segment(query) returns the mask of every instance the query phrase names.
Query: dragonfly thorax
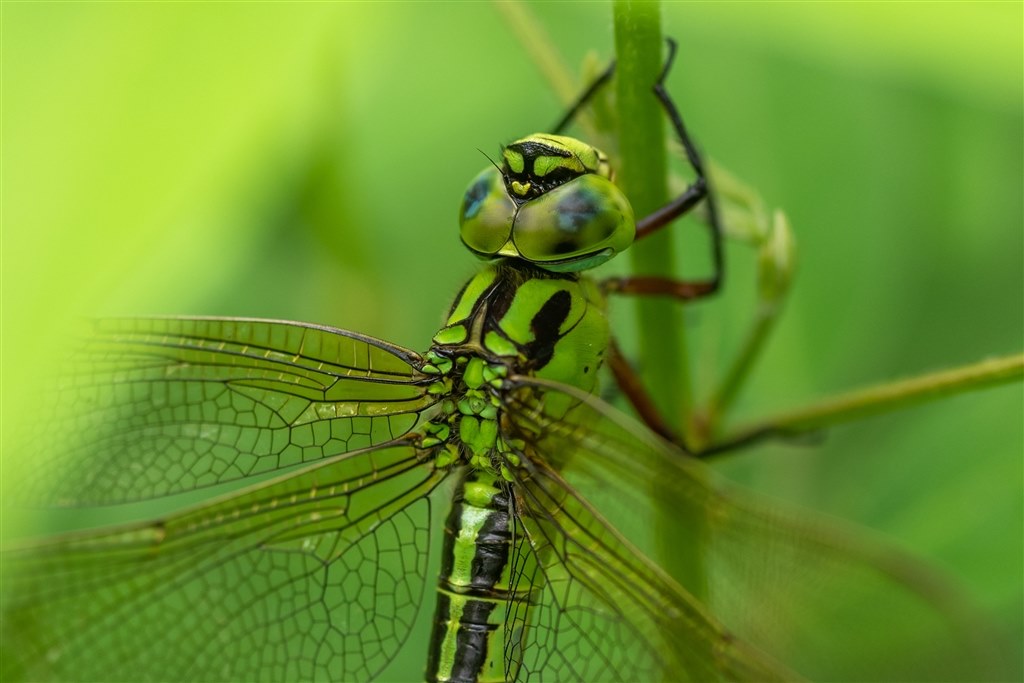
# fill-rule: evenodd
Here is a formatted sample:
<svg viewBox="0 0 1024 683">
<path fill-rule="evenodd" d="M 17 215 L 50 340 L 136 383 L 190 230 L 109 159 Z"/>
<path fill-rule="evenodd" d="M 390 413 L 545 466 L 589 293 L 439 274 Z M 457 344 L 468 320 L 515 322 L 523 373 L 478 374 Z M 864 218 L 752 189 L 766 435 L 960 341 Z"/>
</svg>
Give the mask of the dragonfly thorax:
<svg viewBox="0 0 1024 683">
<path fill-rule="evenodd" d="M 603 152 L 576 139 L 564 136 L 535 134 L 511 143 L 502 150 L 502 165 L 489 167 L 475 178 L 465 194 L 460 214 L 461 239 L 469 249 L 482 258 L 508 257 L 521 259 L 554 272 L 578 271 L 593 267 L 611 258 L 631 244 L 635 235 L 635 222 L 632 209 L 624 194 L 613 182 L 611 168 Z"/>
<path fill-rule="evenodd" d="M 507 432 L 501 410 L 511 400 L 520 400 L 510 385 L 517 376 L 533 376 L 569 384 L 589 392 L 594 390 L 609 336 L 603 298 L 592 281 L 573 275 L 557 275 L 508 259 L 484 269 L 469 281 L 451 307 L 446 324 L 434 337 L 434 344 L 426 355 L 423 370 L 438 377 L 429 391 L 442 398 L 440 411 L 426 428 L 424 446 L 439 448 L 435 462 L 439 467 L 462 462 L 507 477 L 507 468 L 518 466 L 518 442 L 528 435 Z M 556 402 L 557 398 L 537 396 L 535 390 L 524 390 L 522 400 Z M 546 405 L 546 412 L 569 410 L 570 406 Z"/>
<path fill-rule="evenodd" d="M 447 467 L 454 464 L 467 464 L 477 469 L 485 470 L 511 481 L 509 468 L 518 466 L 522 443 L 518 440 L 505 438 L 499 424 L 501 403 L 497 390 L 502 387 L 509 367 L 502 363 L 489 363 L 479 356 L 461 355 L 454 359 L 448 358 L 435 351 L 426 354 L 433 367 L 439 368 L 440 377 L 430 390 L 446 396 L 441 405 L 441 412 L 426 425 L 421 445 L 427 447 L 436 447 L 435 467 Z"/>
</svg>

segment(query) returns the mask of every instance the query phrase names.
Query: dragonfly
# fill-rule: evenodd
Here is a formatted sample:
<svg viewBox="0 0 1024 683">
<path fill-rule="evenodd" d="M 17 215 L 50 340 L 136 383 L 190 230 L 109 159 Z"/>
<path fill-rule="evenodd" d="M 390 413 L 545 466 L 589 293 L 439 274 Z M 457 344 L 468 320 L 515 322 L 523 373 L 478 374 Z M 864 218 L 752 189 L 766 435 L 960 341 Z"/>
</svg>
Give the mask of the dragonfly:
<svg viewBox="0 0 1024 683">
<path fill-rule="evenodd" d="M 147 520 L 26 542 L 4 550 L 0 642 L 4 680 L 392 680 L 391 665 L 407 650 L 418 653 L 426 681 L 665 681 L 914 678 L 984 670 L 984 648 L 965 609 L 932 573 L 897 550 L 834 523 L 781 507 L 736 489 L 680 447 L 596 397 L 600 367 L 618 362 L 605 312 L 609 294 L 670 294 L 685 301 L 711 295 L 721 283 L 722 234 L 700 156 L 663 84 L 675 51 L 672 45 L 654 88 L 697 179 L 664 209 L 637 220 L 603 152 L 561 131 L 613 73 L 614 65 L 587 89 L 552 133 L 529 135 L 503 147 L 501 157 L 469 183 L 460 214 L 461 242 L 488 263 L 462 287 L 424 354 L 354 332 L 316 324 L 241 318 L 98 319 L 51 390 L 46 435 L 53 445 L 19 492 L 26 501 L 61 507 L 112 506 L 218 490 L 221 494 Z M 646 277 L 594 280 L 585 273 L 703 202 L 710 219 L 715 268 L 713 278 L 693 281 Z M 688 586 L 655 561 L 660 541 L 651 537 L 652 500 L 675 500 L 679 519 L 702 522 L 681 532 L 677 553 L 698 553 L 707 570 L 707 587 Z M 877 632 L 888 634 L 873 654 L 849 646 Z M 420 617 L 432 602 L 434 615 L 423 631 Z"/>
</svg>

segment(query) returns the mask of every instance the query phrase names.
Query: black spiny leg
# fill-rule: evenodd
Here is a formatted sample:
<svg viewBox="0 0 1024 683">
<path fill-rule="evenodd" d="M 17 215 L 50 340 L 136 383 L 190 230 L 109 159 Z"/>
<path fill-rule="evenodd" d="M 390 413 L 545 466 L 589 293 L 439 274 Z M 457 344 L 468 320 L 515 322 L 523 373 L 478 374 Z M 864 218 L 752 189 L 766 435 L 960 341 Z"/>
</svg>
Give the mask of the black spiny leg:
<svg viewBox="0 0 1024 683">
<path fill-rule="evenodd" d="M 715 200 L 709 189 L 703 160 L 688 133 L 679 112 L 664 86 L 664 82 L 675 58 L 676 42 L 668 38 L 669 51 L 665 64 L 652 90 L 661 103 L 685 152 L 687 159 L 697 176 L 694 182 L 680 195 L 661 208 L 637 221 L 637 240 L 642 239 L 667 225 L 690 210 L 702 200 L 706 202 L 712 241 L 712 254 L 714 273 L 710 279 L 687 281 L 655 276 L 633 276 L 610 278 L 602 282 L 605 292 L 641 295 L 666 295 L 685 301 L 703 298 L 717 291 L 723 279 L 723 234 Z"/>
</svg>

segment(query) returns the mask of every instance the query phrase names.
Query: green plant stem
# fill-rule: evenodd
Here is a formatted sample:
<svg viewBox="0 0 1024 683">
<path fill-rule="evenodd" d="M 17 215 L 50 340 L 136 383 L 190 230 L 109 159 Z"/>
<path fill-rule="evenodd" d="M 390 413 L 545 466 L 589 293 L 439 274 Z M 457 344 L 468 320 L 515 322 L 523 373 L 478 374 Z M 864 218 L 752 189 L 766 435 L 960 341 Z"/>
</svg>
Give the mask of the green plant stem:
<svg viewBox="0 0 1024 683">
<path fill-rule="evenodd" d="M 756 313 L 750 329 L 739 352 L 735 357 L 729 369 L 703 408 L 703 413 L 695 417 L 695 423 L 703 428 L 703 433 L 695 429 L 692 444 L 699 450 L 713 441 L 718 432 L 718 425 L 727 415 L 734 401 L 760 355 L 778 319 L 788 293 L 795 269 L 795 246 L 788 220 L 783 212 L 776 210 L 770 224 L 758 233 L 758 279 Z"/>
<path fill-rule="evenodd" d="M 645 216 L 668 202 L 668 164 L 664 133 L 664 112 L 652 91 L 663 65 L 665 45 L 661 32 L 659 3 L 617 0 L 613 6 L 617 63 L 616 98 L 619 114 L 620 174 L 618 178 L 637 216 Z M 652 399 L 669 423 L 684 432 L 689 423 L 691 399 L 685 342 L 678 301 L 642 299 L 637 302 L 639 357 L 642 377 Z M 678 501 L 666 499 L 655 490 L 651 493 L 657 512 L 653 526 L 657 562 L 698 599 L 706 598 L 708 589 L 703 553 L 709 528 L 707 519 L 698 516 L 682 518 L 678 513 Z M 632 248 L 633 272 L 649 275 L 670 275 L 675 272 L 671 235 L 667 228 L 648 237 Z"/>
<path fill-rule="evenodd" d="M 644 216 L 665 205 L 668 201 L 667 160 L 664 132 L 664 114 L 652 90 L 663 65 L 665 45 L 661 32 L 659 3 L 618 0 L 613 4 L 617 63 L 616 93 L 619 112 L 620 167 L 618 180 L 638 217 Z M 686 359 L 686 349 L 677 302 L 660 299 L 637 300 L 639 359 L 642 374 L 651 397 L 670 423 L 685 431 L 691 407 L 690 379 Z M 670 229 L 664 229 L 646 238 L 631 249 L 633 272 L 645 275 L 672 275 L 675 271 Z"/>
<path fill-rule="evenodd" d="M 850 392 L 803 407 L 778 414 L 737 429 L 714 447 L 716 451 L 763 437 L 797 435 L 880 413 L 887 412 L 955 395 L 1024 379 L 1024 354 L 985 360 L 969 365 Z"/>
<path fill-rule="evenodd" d="M 707 440 L 712 440 L 720 422 L 730 409 L 737 394 L 749 375 L 750 371 L 759 357 L 769 336 L 777 321 L 778 307 L 764 307 L 758 311 L 754 320 L 744 339 L 741 349 L 734 359 L 723 379 L 703 409 L 704 434 L 699 434 L 701 441 L 692 441 L 692 445 L 699 450 Z"/>
</svg>

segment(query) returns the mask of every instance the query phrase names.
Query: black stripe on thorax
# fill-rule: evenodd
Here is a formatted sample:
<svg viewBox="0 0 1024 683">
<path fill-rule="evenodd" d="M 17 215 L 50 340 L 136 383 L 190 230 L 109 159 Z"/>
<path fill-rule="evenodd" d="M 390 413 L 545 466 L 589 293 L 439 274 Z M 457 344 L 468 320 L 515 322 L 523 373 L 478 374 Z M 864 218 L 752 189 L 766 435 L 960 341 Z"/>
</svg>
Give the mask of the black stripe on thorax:
<svg viewBox="0 0 1024 683">
<path fill-rule="evenodd" d="M 556 344 L 564 336 L 560 329 L 570 313 L 573 299 L 567 290 L 559 290 L 548 298 L 531 320 L 531 328 L 534 338 L 524 349 L 524 354 L 529 360 L 530 365 L 534 370 L 538 370 L 546 366 L 553 357 Z"/>
</svg>

